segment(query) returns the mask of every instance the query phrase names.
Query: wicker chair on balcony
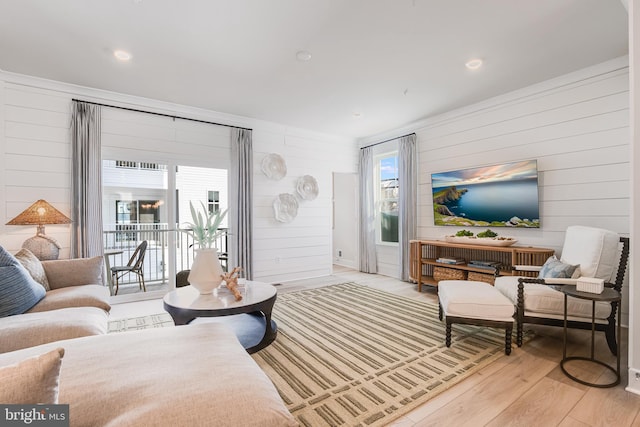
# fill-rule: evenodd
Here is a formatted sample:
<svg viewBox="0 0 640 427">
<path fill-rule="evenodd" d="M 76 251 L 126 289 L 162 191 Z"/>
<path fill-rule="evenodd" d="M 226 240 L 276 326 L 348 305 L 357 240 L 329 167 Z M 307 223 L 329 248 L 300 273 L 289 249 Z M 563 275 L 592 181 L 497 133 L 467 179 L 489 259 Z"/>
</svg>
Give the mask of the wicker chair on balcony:
<svg viewBox="0 0 640 427">
<path fill-rule="evenodd" d="M 495 287 L 512 301 L 516 308 L 517 334 L 517 344 L 521 347 L 523 338 L 523 323 L 539 324 L 563 327 L 564 323 L 564 294 L 555 287 L 576 283 L 579 276 L 602 279 L 606 286 L 621 292 L 629 256 L 629 238 L 622 237 L 611 231 L 598 228 L 579 226 L 569 226 L 566 232 L 560 260 L 552 256 L 543 267 L 539 278 L 508 276 L 496 277 Z M 618 302 L 602 302 L 595 303 L 595 329 L 604 332 L 609 348 L 614 355 L 618 352 L 616 337 L 616 313 L 620 308 Z M 591 301 L 569 297 L 567 327 L 579 329 L 592 329 L 592 308 Z"/>
<path fill-rule="evenodd" d="M 146 292 L 146 286 L 144 280 L 144 273 L 143 269 L 145 256 L 148 243 L 147 241 L 142 241 L 138 246 L 126 265 L 122 266 L 117 266 L 111 267 L 112 283 L 115 283 L 115 295 L 117 295 L 119 287 L 119 282 L 122 277 L 127 274 L 136 274 L 140 289 Z"/>
</svg>

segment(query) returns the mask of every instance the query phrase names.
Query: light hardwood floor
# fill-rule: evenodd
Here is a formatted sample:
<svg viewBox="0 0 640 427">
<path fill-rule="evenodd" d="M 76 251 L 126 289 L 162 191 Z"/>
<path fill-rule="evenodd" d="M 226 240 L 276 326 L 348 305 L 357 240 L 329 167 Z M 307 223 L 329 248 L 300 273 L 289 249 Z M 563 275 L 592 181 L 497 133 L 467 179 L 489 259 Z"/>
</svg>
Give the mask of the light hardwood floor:
<svg viewBox="0 0 640 427">
<path fill-rule="evenodd" d="M 575 427 L 580 426 L 640 426 L 640 396 L 624 391 L 627 384 L 627 337 L 625 328 L 622 335 L 622 383 L 616 387 L 605 389 L 587 387 L 571 380 L 561 372 L 559 365 L 562 354 L 562 327 L 526 326 L 534 332 L 534 337 L 521 348 L 514 348 L 510 356 L 502 357 L 455 386 L 437 396 L 392 424 L 393 427 L 454 426 L 545 426 Z M 331 276 L 283 283 L 277 286 L 280 293 L 352 281 L 404 296 L 437 303 L 436 288 L 424 287 L 420 294 L 415 285 L 384 276 L 364 273 L 336 266 Z M 132 316 L 162 312 L 161 300 L 115 305 L 112 310 L 112 318 Z M 568 339 L 568 355 L 589 355 L 590 332 L 571 330 Z M 585 380 L 605 382 L 612 376 L 607 370 L 591 364 L 574 364 L 571 368 Z M 596 333 L 596 358 L 615 366 L 615 357 L 609 352 L 602 333 Z"/>
</svg>

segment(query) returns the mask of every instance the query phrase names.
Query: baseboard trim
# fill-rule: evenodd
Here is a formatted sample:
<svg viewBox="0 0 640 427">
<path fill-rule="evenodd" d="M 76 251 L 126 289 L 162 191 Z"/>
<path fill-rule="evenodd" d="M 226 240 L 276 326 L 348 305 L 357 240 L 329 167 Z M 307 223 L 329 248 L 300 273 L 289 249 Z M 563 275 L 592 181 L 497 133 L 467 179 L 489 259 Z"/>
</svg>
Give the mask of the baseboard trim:
<svg viewBox="0 0 640 427">
<path fill-rule="evenodd" d="M 625 390 L 632 393 L 640 395 L 640 370 L 629 368 L 628 373 L 628 385 Z"/>
</svg>

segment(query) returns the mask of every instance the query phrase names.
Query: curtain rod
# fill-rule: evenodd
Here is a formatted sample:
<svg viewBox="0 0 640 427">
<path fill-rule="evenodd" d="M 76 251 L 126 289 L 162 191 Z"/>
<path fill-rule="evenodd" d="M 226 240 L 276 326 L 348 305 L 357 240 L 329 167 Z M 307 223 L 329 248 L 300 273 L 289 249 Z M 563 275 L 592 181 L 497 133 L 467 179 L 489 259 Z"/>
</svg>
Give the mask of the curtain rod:
<svg viewBox="0 0 640 427">
<path fill-rule="evenodd" d="M 77 99 L 72 99 L 72 101 L 95 105 L 112 108 L 135 112 L 143 113 L 160 116 L 196 122 L 215 125 L 227 127 L 235 128 L 252 131 L 252 128 L 247 128 L 226 124 L 191 118 L 178 116 L 167 114 L 148 111 L 141 110 L 133 108 L 111 105 L 88 101 L 81 100 Z"/>
<path fill-rule="evenodd" d="M 367 148 L 375 146 L 388 142 L 405 137 L 412 135 L 415 135 L 415 132 L 413 132 L 408 134 L 396 137 L 382 141 L 365 146 L 361 147 L 360 148 L 360 149 Z"/>
</svg>

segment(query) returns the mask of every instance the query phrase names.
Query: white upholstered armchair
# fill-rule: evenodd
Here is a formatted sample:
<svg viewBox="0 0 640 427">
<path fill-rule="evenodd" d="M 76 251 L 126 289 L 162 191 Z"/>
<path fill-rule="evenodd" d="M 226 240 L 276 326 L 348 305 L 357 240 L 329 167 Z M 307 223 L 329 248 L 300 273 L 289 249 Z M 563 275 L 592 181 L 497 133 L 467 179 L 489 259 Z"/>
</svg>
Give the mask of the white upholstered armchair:
<svg viewBox="0 0 640 427">
<path fill-rule="evenodd" d="M 579 276 L 603 279 L 606 286 L 621 291 L 629 255 L 629 239 L 607 230 L 582 226 L 571 226 L 567 229 L 560 259 L 550 259 L 543 267 L 539 278 L 508 276 L 496 277 L 495 286 L 516 305 L 517 337 L 517 345 L 522 346 L 523 323 L 542 324 L 556 326 L 563 326 L 564 312 L 564 294 L 554 288 L 566 284 L 575 284 Z M 613 354 L 617 354 L 615 318 L 619 303 L 597 302 L 595 309 L 596 330 L 605 332 L 608 345 Z M 568 297 L 568 328 L 591 329 L 591 312 L 592 306 L 590 301 Z"/>
</svg>

